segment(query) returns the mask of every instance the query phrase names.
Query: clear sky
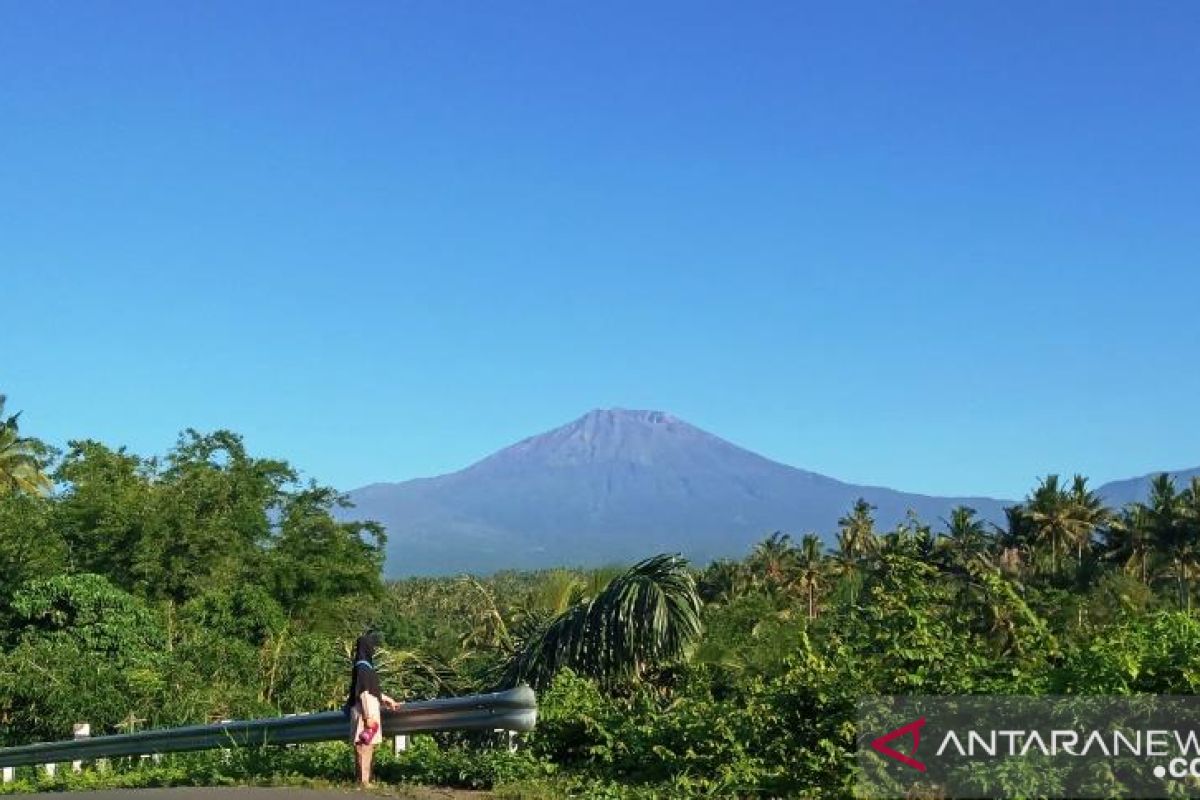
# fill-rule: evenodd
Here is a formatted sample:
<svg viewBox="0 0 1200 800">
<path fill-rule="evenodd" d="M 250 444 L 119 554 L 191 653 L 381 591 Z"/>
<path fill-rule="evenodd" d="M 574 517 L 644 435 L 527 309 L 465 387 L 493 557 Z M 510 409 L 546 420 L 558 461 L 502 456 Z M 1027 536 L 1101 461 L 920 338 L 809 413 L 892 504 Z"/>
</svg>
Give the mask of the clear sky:
<svg viewBox="0 0 1200 800">
<path fill-rule="evenodd" d="M 0 386 L 31 432 L 58 444 L 85 435 L 147 453 L 164 452 L 182 427 L 237 429 L 258 454 L 286 457 L 309 475 L 342 488 L 445 472 L 597 407 L 661 408 L 769 457 L 848 480 L 934 493 L 1024 494 L 1040 474 L 1083 471 L 1097 481 L 1200 464 L 1200 2 L 503 2 L 109 2 L 0 2 Z"/>
</svg>

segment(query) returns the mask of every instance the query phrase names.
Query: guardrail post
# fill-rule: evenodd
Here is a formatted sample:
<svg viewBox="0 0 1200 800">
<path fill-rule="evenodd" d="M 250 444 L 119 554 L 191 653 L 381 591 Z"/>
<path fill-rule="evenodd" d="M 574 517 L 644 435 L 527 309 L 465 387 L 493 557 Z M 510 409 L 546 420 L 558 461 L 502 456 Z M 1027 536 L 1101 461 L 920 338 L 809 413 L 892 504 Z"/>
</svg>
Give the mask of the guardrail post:
<svg viewBox="0 0 1200 800">
<path fill-rule="evenodd" d="M 15 767 L 4 767 L 2 770 L 2 783 L 12 783 L 15 779 Z"/>
<path fill-rule="evenodd" d="M 76 741 L 89 738 L 90 736 L 90 724 L 85 722 L 83 723 L 76 723 L 73 727 L 73 737 Z M 72 771 L 79 774 L 82 770 L 82 760 L 72 760 Z"/>
<path fill-rule="evenodd" d="M 289 743 L 284 745 L 285 749 L 291 750 L 296 748 L 296 743 Z M 284 718 L 291 718 L 299 715 L 296 713 L 288 713 L 283 715 Z"/>
<path fill-rule="evenodd" d="M 394 753 L 397 754 L 407 750 L 408 742 L 408 736 L 401 734 L 394 736 Z"/>
<path fill-rule="evenodd" d="M 498 733 L 503 735 L 506 749 L 511 753 L 515 753 L 518 748 L 515 731 L 504 729 L 494 729 L 494 733 Z"/>
<path fill-rule="evenodd" d="M 53 778 L 56 773 L 56 763 L 48 763 L 43 765 L 45 771 L 48 777 Z"/>
</svg>

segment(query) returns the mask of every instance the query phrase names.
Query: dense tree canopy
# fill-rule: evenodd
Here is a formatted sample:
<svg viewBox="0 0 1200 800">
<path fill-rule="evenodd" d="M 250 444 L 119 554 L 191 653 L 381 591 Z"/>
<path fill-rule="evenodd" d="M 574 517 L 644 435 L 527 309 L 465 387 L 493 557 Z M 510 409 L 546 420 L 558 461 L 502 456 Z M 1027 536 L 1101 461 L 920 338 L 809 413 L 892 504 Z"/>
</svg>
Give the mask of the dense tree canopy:
<svg viewBox="0 0 1200 800">
<path fill-rule="evenodd" d="M 342 702 L 349 641 L 368 624 L 382 629 L 387 645 L 379 664 L 391 694 L 412 697 L 467 693 L 526 679 L 541 690 L 539 730 L 529 738 L 520 762 L 554 782 L 551 793 L 657 796 L 846 796 L 854 780 L 854 702 L 866 693 L 1193 693 L 1199 690 L 1200 624 L 1193 612 L 1200 561 L 1200 479 L 1182 487 L 1161 475 L 1144 503 L 1106 509 L 1083 478 L 1041 480 L 998 528 L 962 507 L 932 524 L 912 516 L 891 530 L 880 530 L 865 500 L 846 510 L 832 548 L 814 533 L 773 532 L 741 560 L 725 559 L 697 569 L 674 555 L 651 556 L 633 567 L 382 581 L 383 531 L 373 524 L 339 522 L 331 512 L 343 499 L 331 489 L 305 481 L 284 461 L 251 455 L 235 433 L 186 431 L 164 457 L 146 457 L 90 440 L 70 442 L 60 457 L 0 414 L 0 735 L 6 743 L 64 737 L 73 722 L 88 720 L 97 732 L 337 707 Z M 446 776 L 470 774 L 479 753 L 453 757 L 445 750 Z"/>
</svg>

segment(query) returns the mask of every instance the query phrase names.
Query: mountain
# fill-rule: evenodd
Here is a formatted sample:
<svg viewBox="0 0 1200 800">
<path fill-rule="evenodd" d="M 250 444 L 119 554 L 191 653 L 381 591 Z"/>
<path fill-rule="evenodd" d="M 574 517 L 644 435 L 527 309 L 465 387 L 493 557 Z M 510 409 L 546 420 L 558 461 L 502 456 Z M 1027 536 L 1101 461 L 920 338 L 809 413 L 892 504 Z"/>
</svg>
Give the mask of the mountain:
<svg viewBox="0 0 1200 800">
<path fill-rule="evenodd" d="M 501 569 L 628 562 L 659 552 L 681 552 L 700 563 L 722 556 L 741 556 L 772 531 L 816 532 L 831 543 L 839 520 L 860 496 L 874 505 L 879 529 L 892 528 L 911 509 L 927 522 L 935 523 L 957 505 L 969 505 L 987 519 L 1002 522 L 1004 501 L 988 498 L 933 497 L 851 484 L 768 460 L 660 411 L 596 410 L 562 427 L 512 445 L 456 473 L 400 483 L 370 485 L 349 493 L 355 505 L 344 517 L 379 520 L 388 529 L 387 575 L 485 573 Z"/>
<path fill-rule="evenodd" d="M 1130 479 L 1111 482 L 1103 485 L 1097 490 L 1098 495 L 1111 507 L 1118 508 L 1129 502 L 1144 502 L 1149 498 L 1151 482 L 1161 473 L 1158 472 Z M 1189 486 L 1192 478 L 1200 476 L 1200 467 L 1195 468 L 1168 472 L 1177 488 L 1181 490 Z"/>
</svg>

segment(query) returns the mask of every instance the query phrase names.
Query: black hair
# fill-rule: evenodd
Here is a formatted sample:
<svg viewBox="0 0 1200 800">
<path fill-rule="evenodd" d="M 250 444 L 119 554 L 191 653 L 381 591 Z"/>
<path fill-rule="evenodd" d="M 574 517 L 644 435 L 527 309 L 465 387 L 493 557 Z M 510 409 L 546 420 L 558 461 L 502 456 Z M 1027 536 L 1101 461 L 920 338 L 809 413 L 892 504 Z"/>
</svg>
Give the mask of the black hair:
<svg viewBox="0 0 1200 800">
<path fill-rule="evenodd" d="M 354 706 L 363 692 L 368 692 L 381 700 L 381 689 L 374 662 L 375 653 L 381 643 L 381 638 L 378 632 L 372 630 L 357 638 L 355 644 L 349 691 L 345 706 L 347 710 Z"/>
</svg>

